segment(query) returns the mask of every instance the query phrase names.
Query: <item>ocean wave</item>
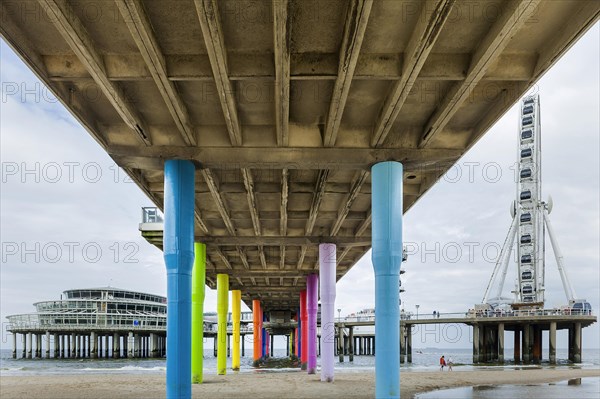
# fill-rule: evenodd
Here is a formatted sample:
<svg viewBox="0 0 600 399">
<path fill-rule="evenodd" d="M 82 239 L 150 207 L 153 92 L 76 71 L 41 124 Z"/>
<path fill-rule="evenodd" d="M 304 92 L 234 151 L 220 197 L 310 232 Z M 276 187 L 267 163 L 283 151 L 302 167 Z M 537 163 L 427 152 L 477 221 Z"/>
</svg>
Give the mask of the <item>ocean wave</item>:
<svg viewBox="0 0 600 399">
<path fill-rule="evenodd" d="M 135 371 L 145 371 L 143 372 L 152 371 L 166 371 L 166 367 L 162 366 L 147 367 L 133 366 L 122 366 L 124 367 L 119 367 L 95 368 L 89 367 L 81 369 L 79 371 L 100 372 L 106 372 Z"/>
</svg>

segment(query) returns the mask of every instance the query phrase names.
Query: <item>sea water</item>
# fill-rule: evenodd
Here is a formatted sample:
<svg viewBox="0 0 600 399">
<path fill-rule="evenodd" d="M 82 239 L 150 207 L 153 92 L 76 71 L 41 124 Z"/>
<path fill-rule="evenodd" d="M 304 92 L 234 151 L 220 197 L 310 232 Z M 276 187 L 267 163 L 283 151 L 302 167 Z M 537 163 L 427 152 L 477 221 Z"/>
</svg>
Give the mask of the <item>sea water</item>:
<svg viewBox="0 0 600 399">
<path fill-rule="evenodd" d="M 576 378 L 565 381 L 541 384 L 519 385 L 484 385 L 442 390 L 416 395 L 414 399 L 474 399 L 517 398 L 521 397 L 531 399 L 596 399 L 600 398 L 600 377 L 591 378 Z"/>
<path fill-rule="evenodd" d="M 87 373 L 165 373 L 166 362 L 164 358 L 154 359 L 58 359 L 12 359 L 12 350 L 0 350 L 0 375 L 29 375 Z M 551 367 L 571 367 L 574 366 L 565 360 L 568 356 L 567 350 L 557 350 L 558 366 L 552 366 L 545 362 L 540 365 L 523 366 L 508 362 L 504 364 L 472 365 L 472 354 L 471 349 L 449 349 L 426 348 L 413 350 L 412 363 L 401 364 L 401 370 L 420 371 L 430 371 L 439 369 L 439 359 L 443 354 L 446 359 L 452 357 L 455 369 L 462 370 L 505 369 Z M 351 372 L 374 371 L 375 363 L 375 356 L 362 356 L 354 355 L 354 361 L 350 362 L 348 356 L 344 356 L 344 362 L 340 363 L 336 355 L 335 359 L 335 369 L 341 372 Z M 584 349 L 583 354 L 583 363 L 575 366 L 582 368 L 600 368 L 600 349 Z M 205 350 L 203 367 L 206 374 L 216 374 L 217 364 L 212 348 Z M 246 348 L 245 356 L 241 358 L 241 365 L 240 372 L 275 371 L 262 369 L 258 370 L 253 367 L 252 348 Z M 286 357 L 286 350 L 276 348 L 273 354 L 277 357 Z M 231 368 L 231 358 L 227 358 L 228 367 Z"/>
<path fill-rule="evenodd" d="M 12 359 L 12 350 L 0 350 L 0 377 L 8 376 L 68 374 L 149 374 L 164 375 L 166 368 L 166 359 Z M 583 378 L 578 385 L 567 382 L 520 386 L 513 385 L 481 386 L 437 391 L 416 396 L 420 399 L 442 398 L 466 398 L 479 399 L 525 397 L 529 399 L 540 398 L 569 398 L 596 399 L 600 398 L 600 378 Z M 484 370 L 558 368 L 600 368 L 600 349 L 585 349 L 583 353 L 583 364 L 573 365 L 565 360 L 568 356 L 567 350 L 557 350 L 558 365 L 551 365 L 543 361 L 541 365 L 522 366 L 508 362 L 504 364 L 472 365 L 472 349 L 449 349 L 426 348 L 413 350 L 412 364 L 401 364 L 401 371 L 413 371 L 418 372 L 439 370 L 439 356 L 453 359 L 455 370 Z M 347 355 L 341 364 L 336 356 L 335 372 L 345 373 L 362 372 L 375 372 L 375 356 L 360 356 L 354 355 L 354 362 L 350 362 Z M 300 369 L 257 369 L 252 366 L 252 348 L 247 345 L 246 356 L 241 358 L 240 373 L 288 372 Z M 211 348 L 205 350 L 203 368 L 206 375 L 216 374 L 218 364 Z M 287 350 L 275 348 L 274 353 L 275 357 L 285 357 Z M 231 368 L 231 358 L 227 358 L 228 368 Z"/>
</svg>

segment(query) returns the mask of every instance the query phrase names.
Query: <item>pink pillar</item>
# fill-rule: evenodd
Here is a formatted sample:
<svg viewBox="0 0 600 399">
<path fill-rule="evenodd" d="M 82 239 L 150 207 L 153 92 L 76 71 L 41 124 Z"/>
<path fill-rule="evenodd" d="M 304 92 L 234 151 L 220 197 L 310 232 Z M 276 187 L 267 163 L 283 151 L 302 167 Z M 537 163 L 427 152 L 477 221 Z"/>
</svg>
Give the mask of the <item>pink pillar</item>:
<svg viewBox="0 0 600 399">
<path fill-rule="evenodd" d="M 303 289 L 300 293 L 300 316 L 302 325 L 301 326 L 301 367 L 304 371 L 307 367 L 308 353 L 308 328 L 306 328 L 308 319 L 307 314 L 306 307 L 307 303 L 307 291 Z"/>
<path fill-rule="evenodd" d="M 334 349 L 335 323 L 334 318 L 336 291 L 336 244 L 319 244 L 320 280 L 321 314 L 321 381 L 332 382 L 334 379 Z"/>
<path fill-rule="evenodd" d="M 308 374 L 315 374 L 317 367 L 317 322 L 318 300 L 318 278 L 317 274 L 312 274 L 307 277 L 307 302 L 308 324 L 308 363 L 307 368 Z"/>
</svg>

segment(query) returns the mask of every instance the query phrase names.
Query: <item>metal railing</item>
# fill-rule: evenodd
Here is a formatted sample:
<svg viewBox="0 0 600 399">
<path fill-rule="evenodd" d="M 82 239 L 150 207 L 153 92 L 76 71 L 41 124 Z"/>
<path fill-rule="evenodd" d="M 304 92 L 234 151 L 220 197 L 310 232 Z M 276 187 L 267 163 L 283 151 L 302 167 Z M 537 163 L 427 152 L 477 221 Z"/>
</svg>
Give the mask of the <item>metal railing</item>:
<svg viewBox="0 0 600 399">
<path fill-rule="evenodd" d="M 142 207 L 142 223 L 161 223 L 163 222 L 163 218 L 162 214 L 158 208 L 156 207 Z"/>
<path fill-rule="evenodd" d="M 8 316 L 8 322 L 7 330 L 20 332 L 25 331 L 89 331 L 98 330 L 131 331 L 143 330 L 162 331 L 166 331 L 166 315 L 155 315 L 151 316 L 138 314 L 124 315 L 88 313 L 33 313 Z M 204 321 L 204 332 L 211 333 L 215 333 L 219 330 L 216 322 Z M 254 332 L 252 324 L 242 324 L 239 331 L 243 334 Z M 231 334 L 233 331 L 233 327 L 230 322 L 227 327 L 227 332 Z"/>
<path fill-rule="evenodd" d="M 401 320 L 427 320 L 467 318 L 482 318 L 505 317 L 522 317 L 545 316 L 592 316 L 593 312 L 590 310 L 568 309 L 557 309 L 534 309 L 512 310 L 502 310 L 498 309 L 492 310 L 470 310 L 466 312 L 440 313 L 436 312 L 435 314 L 421 313 L 417 314 L 410 312 L 401 313 Z"/>
</svg>

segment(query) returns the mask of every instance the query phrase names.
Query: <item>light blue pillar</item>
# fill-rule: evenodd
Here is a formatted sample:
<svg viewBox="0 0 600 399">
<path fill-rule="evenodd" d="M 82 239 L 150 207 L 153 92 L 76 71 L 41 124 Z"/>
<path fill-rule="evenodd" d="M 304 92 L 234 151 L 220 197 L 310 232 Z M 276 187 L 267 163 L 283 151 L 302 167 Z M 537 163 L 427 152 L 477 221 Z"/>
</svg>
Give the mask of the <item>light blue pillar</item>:
<svg viewBox="0 0 600 399">
<path fill-rule="evenodd" d="M 165 162 L 164 175 L 164 219 L 163 250 L 167 273 L 167 328 L 166 399 L 187 399 L 191 397 L 191 276 L 194 257 L 194 181 L 195 167 L 191 161 L 169 160 Z"/>
<path fill-rule="evenodd" d="M 376 391 L 376 398 L 400 398 L 399 327 L 399 275 L 402 258 L 402 221 L 403 207 L 402 194 L 403 168 L 401 163 L 395 162 L 383 162 L 372 166 L 372 259 L 375 275 L 375 335 L 377 339 L 375 343 Z"/>
</svg>

